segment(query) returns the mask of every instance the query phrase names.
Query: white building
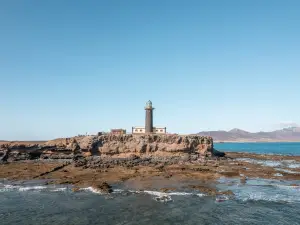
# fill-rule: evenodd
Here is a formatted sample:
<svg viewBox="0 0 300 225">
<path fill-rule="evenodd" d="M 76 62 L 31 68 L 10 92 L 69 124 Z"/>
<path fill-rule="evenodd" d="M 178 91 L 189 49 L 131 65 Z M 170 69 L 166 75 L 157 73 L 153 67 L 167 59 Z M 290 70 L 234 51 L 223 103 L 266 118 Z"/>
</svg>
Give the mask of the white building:
<svg viewBox="0 0 300 225">
<path fill-rule="evenodd" d="M 132 134 L 142 134 L 146 133 L 146 131 L 145 127 L 139 126 L 134 126 L 136 127 L 132 127 Z M 153 127 L 153 129 L 152 133 L 155 134 L 164 134 L 168 131 L 166 131 L 166 127 Z"/>
</svg>

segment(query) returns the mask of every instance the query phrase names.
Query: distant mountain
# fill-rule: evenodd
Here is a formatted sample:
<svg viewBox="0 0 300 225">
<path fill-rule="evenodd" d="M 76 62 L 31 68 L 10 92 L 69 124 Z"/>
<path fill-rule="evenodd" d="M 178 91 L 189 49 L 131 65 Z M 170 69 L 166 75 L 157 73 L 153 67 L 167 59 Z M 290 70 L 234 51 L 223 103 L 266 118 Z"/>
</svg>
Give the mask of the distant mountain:
<svg viewBox="0 0 300 225">
<path fill-rule="evenodd" d="M 236 142 L 257 141 L 255 142 L 264 141 L 300 141 L 300 127 L 291 127 L 289 128 L 285 128 L 280 130 L 276 130 L 271 132 L 259 132 L 253 133 L 236 128 L 233 129 L 229 131 L 222 131 L 224 130 L 216 131 L 205 131 L 197 133 L 198 135 L 209 136 L 213 137 L 215 141 L 225 141 L 223 142 L 230 141 Z"/>
</svg>

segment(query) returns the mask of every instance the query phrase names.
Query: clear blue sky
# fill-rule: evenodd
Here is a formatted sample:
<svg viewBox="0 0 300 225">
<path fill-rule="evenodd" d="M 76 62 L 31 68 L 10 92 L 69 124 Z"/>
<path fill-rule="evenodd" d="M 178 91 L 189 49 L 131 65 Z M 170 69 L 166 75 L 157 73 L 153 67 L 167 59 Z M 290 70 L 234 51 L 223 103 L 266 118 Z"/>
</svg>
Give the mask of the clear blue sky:
<svg viewBox="0 0 300 225">
<path fill-rule="evenodd" d="M 91 133 L 112 128 L 125 128 L 130 130 L 133 125 L 144 125 L 144 105 L 150 98 L 156 108 L 154 121 L 155 125 L 167 126 L 169 132 L 190 133 L 206 130 L 230 129 L 236 127 L 251 131 L 268 130 L 279 128 L 280 123 L 300 123 L 300 1 L 279 0 L 220 0 L 170 1 L 112 0 L 108 1 L 50 0 L 46 1 L 32 0 L 22 1 L 0 1 L 0 76 L 1 80 L 0 139 L 20 140 L 45 139 L 81 134 L 87 132 Z"/>
</svg>

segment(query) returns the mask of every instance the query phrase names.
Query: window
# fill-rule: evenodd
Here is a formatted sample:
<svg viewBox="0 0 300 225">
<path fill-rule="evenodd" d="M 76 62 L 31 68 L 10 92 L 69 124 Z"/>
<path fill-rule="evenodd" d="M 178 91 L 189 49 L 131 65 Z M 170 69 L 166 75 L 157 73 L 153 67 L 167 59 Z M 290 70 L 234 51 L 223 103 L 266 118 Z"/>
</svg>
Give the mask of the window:
<svg viewBox="0 0 300 225">
<path fill-rule="evenodd" d="M 135 129 L 136 132 L 139 130 Z"/>
<path fill-rule="evenodd" d="M 140 129 L 140 132 L 142 132 L 142 129 Z"/>
<path fill-rule="evenodd" d="M 161 128 L 160 132 L 164 132 L 163 131 Z"/>
</svg>

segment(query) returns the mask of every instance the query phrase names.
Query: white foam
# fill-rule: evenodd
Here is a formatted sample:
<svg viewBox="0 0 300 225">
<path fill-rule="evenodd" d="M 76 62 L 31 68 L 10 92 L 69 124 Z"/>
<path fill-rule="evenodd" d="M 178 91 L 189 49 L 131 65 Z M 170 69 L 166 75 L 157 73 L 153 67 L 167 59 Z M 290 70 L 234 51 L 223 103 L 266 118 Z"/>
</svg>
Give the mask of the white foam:
<svg viewBox="0 0 300 225">
<path fill-rule="evenodd" d="M 160 197 L 163 196 L 183 196 L 192 195 L 195 193 L 181 192 L 165 192 L 151 191 L 145 190 L 144 193 L 145 193 L 156 196 Z"/>
<path fill-rule="evenodd" d="M 0 189 L 0 191 L 4 192 L 7 191 L 16 191 L 16 190 L 21 192 L 28 191 L 39 191 L 45 189 L 47 189 L 47 186 L 26 186 L 10 185 L 4 185 L 3 188 Z"/>
<path fill-rule="evenodd" d="M 113 189 L 113 193 L 121 193 L 125 191 L 121 189 Z"/>
<path fill-rule="evenodd" d="M 160 197 L 161 196 L 166 196 L 167 194 L 163 192 L 153 191 L 149 191 L 145 190 L 144 193 L 145 193 L 156 196 Z"/>
<path fill-rule="evenodd" d="M 274 168 L 278 171 L 279 171 L 291 174 L 300 174 L 300 172 L 290 170 L 286 169 L 278 168 Z"/>
<path fill-rule="evenodd" d="M 275 174 L 273 175 L 279 177 L 283 176 L 281 173 L 277 173 Z"/>
<path fill-rule="evenodd" d="M 250 201 L 248 200 L 257 201 L 261 201 L 278 202 L 290 202 L 288 203 L 298 202 L 300 201 L 299 197 L 297 198 L 294 197 L 296 196 L 291 196 L 287 195 L 279 194 L 272 195 L 260 192 L 255 192 L 257 193 L 252 193 L 248 195 L 244 195 L 236 196 L 239 200 L 244 201 Z"/>
<path fill-rule="evenodd" d="M 4 185 L 4 188 L 7 189 L 17 189 L 21 186 L 11 185 Z"/>
<path fill-rule="evenodd" d="M 172 195 L 177 196 L 182 196 L 193 195 L 193 193 L 181 192 L 170 192 L 172 193 L 167 193 L 172 196 Z"/>
<path fill-rule="evenodd" d="M 5 192 L 9 191 L 18 190 L 19 188 L 19 186 L 9 185 L 4 185 L 4 186 L 0 188 L 0 192 Z"/>
<path fill-rule="evenodd" d="M 300 163 L 294 160 L 283 160 L 279 161 L 269 160 L 262 160 L 247 158 L 238 158 L 235 160 L 240 161 L 247 162 L 253 164 L 257 164 L 270 167 L 275 167 L 292 168 L 300 168 Z"/>
<path fill-rule="evenodd" d="M 100 194 L 104 194 L 102 192 L 97 189 L 96 189 L 92 187 L 88 187 L 86 188 L 82 188 L 79 190 L 88 191 L 89 191 L 93 193 Z"/>
<path fill-rule="evenodd" d="M 222 196 L 217 196 L 215 200 L 217 202 L 221 202 L 229 200 L 229 197 L 225 195 L 220 195 Z"/>
<path fill-rule="evenodd" d="M 56 192 L 63 192 L 67 190 L 67 188 L 65 187 L 61 188 L 56 188 L 52 190 L 49 191 Z"/>
<path fill-rule="evenodd" d="M 42 190 L 48 188 L 45 186 L 29 186 L 27 187 L 21 187 L 20 186 L 19 191 L 23 191 L 36 190 Z"/>
<path fill-rule="evenodd" d="M 293 164 L 288 165 L 288 168 L 293 168 L 291 169 L 295 168 L 293 169 L 297 168 L 300 168 L 300 164 L 295 163 L 291 163 Z"/>
<path fill-rule="evenodd" d="M 162 196 L 156 197 L 153 199 L 159 202 L 168 202 L 173 201 L 171 197 L 167 195 Z"/>
<path fill-rule="evenodd" d="M 195 195 L 199 196 L 197 197 L 202 197 L 207 196 L 205 194 L 201 193 Z"/>
<path fill-rule="evenodd" d="M 243 201 L 257 201 L 264 200 L 262 201 L 283 202 L 300 202 L 300 185 L 299 181 L 282 181 L 267 179 L 249 179 L 246 184 L 242 185 L 238 185 L 238 179 L 232 179 L 226 178 L 228 179 L 220 179 L 220 183 L 219 187 L 232 191 L 235 195 L 235 199 Z M 231 181 L 235 185 L 229 185 Z"/>
</svg>

